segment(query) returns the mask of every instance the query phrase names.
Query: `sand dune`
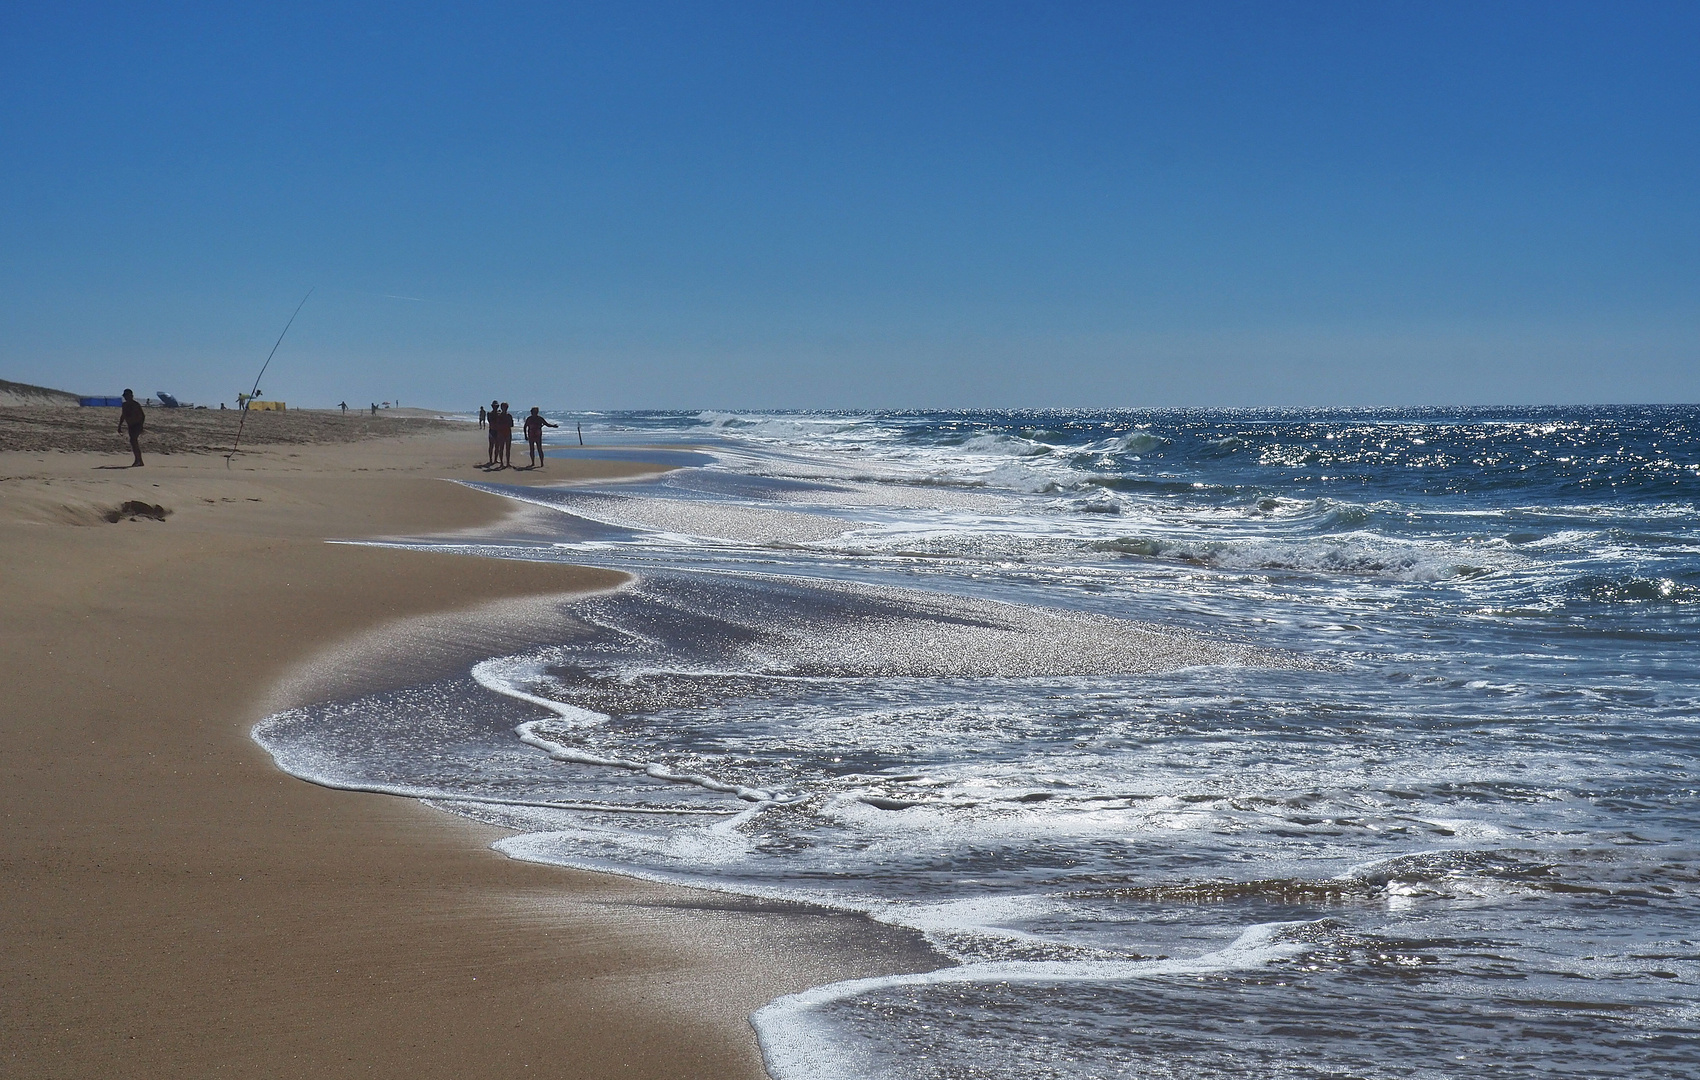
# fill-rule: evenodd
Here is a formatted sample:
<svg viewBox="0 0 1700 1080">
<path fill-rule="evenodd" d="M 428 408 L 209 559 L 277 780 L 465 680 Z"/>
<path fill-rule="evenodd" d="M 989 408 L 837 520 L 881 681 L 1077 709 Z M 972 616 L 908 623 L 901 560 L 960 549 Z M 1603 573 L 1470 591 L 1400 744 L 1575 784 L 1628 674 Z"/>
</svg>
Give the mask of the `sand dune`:
<svg viewBox="0 0 1700 1080">
<path fill-rule="evenodd" d="M 0 379 L 0 408 L 17 407 L 45 407 L 56 408 L 77 407 L 78 395 L 70 392 Z"/>
</svg>

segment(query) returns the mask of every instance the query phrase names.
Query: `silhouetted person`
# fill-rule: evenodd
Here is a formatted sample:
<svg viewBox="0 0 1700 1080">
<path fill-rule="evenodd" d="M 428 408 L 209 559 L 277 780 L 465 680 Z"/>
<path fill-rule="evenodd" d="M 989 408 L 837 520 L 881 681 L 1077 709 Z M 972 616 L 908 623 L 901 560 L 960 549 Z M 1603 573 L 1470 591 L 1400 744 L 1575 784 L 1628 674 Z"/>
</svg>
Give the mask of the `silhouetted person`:
<svg viewBox="0 0 1700 1080">
<path fill-rule="evenodd" d="M 374 402 L 370 404 L 371 415 L 376 416 L 378 412 L 379 408 L 378 404 Z"/>
<path fill-rule="evenodd" d="M 543 427 L 559 427 L 543 418 L 538 407 L 532 407 L 529 414 L 524 421 L 524 434 L 528 447 L 528 466 L 534 467 L 542 464 L 544 459 L 543 450 Z"/>
<path fill-rule="evenodd" d="M 117 428 L 121 431 L 127 427 L 130 445 L 134 455 L 133 467 L 144 465 L 139 446 L 139 437 L 143 430 L 145 419 L 144 408 L 135 400 L 132 389 L 123 390 L 123 400 Z"/>
<path fill-rule="evenodd" d="M 499 413 L 499 401 L 492 400 L 488 414 L 488 452 L 487 467 L 496 467 L 500 462 L 500 453 L 498 445 L 500 422 L 497 417 Z"/>
<path fill-rule="evenodd" d="M 346 416 L 348 411 L 348 407 L 346 401 L 339 402 L 342 414 Z"/>
<path fill-rule="evenodd" d="M 483 406 L 480 406 L 478 413 L 478 423 L 480 428 L 482 429 L 486 427 L 487 411 Z"/>
<path fill-rule="evenodd" d="M 515 420 L 510 411 L 508 402 L 501 402 L 500 407 L 500 429 L 498 447 L 501 457 L 501 465 L 511 468 L 512 446 L 515 424 Z"/>
</svg>

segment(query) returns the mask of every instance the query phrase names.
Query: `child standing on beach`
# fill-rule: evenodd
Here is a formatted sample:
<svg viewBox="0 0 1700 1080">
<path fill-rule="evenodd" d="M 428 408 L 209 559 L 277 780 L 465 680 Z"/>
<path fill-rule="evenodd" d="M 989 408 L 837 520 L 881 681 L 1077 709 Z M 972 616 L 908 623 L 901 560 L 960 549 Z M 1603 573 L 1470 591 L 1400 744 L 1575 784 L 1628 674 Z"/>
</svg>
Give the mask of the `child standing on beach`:
<svg viewBox="0 0 1700 1080">
<path fill-rule="evenodd" d="M 532 407 L 524 422 L 524 432 L 528 447 L 528 467 L 537 467 L 542 465 L 544 459 L 543 450 L 543 427 L 559 427 L 541 416 L 539 407 Z"/>
</svg>

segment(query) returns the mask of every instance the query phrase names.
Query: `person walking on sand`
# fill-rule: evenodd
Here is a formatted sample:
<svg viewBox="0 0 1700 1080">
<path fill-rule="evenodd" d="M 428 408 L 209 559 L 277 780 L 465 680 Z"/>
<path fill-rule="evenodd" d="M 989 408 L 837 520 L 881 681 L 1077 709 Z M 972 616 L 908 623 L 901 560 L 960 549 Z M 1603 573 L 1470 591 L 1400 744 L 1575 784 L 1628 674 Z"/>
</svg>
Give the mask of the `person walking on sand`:
<svg viewBox="0 0 1700 1080">
<path fill-rule="evenodd" d="M 339 402 L 342 413 L 345 417 L 348 411 L 348 407 L 346 401 Z"/>
<path fill-rule="evenodd" d="M 529 414 L 524 421 L 524 433 L 528 446 L 528 467 L 540 467 L 544 461 L 543 448 L 543 427 L 559 427 L 541 416 L 539 407 L 532 407 Z"/>
<path fill-rule="evenodd" d="M 145 422 L 145 413 L 141 405 L 135 400 L 132 389 L 126 388 L 123 392 L 121 409 L 118 424 L 118 430 L 123 431 L 127 426 L 130 445 L 134 456 L 133 467 L 143 466 L 144 462 L 139 447 L 139 437 L 143 430 Z"/>
<path fill-rule="evenodd" d="M 481 405 L 478 411 L 478 424 L 481 430 L 486 428 L 487 410 Z"/>
<path fill-rule="evenodd" d="M 499 402 L 493 399 L 488 412 L 488 429 L 487 433 L 488 451 L 487 469 L 495 467 L 500 463 L 500 451 L 498 446 L 500 422 L 498 418 L 499 412 Z"/>
</svg>

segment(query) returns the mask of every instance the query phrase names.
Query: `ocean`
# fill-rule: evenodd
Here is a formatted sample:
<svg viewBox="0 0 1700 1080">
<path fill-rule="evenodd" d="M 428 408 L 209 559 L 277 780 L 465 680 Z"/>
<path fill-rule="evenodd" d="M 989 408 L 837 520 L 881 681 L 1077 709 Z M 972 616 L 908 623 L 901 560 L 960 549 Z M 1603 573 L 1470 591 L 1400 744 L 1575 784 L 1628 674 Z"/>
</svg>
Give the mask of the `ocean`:
<svg viewBox="0 0 1700 1080">
<path fill-rule="evenodd" d="M 533 507 L 507 534 L 395 544 L 609 567 L 634 575 L 630 587 L 573 601 L 526 646 L 419 685 L 358 694 L 269 716 L 254 735 L 289 773 L 332 786 L 392 792 L 516 831 L 497 847 L 519 858 L 847 909 L 923 933 L 940 955 L 939 971 L 823 986 L 770 1003 L 752 1018 L 774 1078 L 1212 1078 L 1700 1077 L 1700 408 L 1615 406 L 1541 409 L 550 414 L 594 446 L 549 451 L 665 462 L 673 471 L 639 480 L 546 488 L 477 484 Z"/>
</svg>

